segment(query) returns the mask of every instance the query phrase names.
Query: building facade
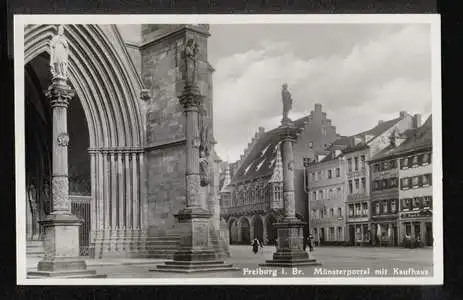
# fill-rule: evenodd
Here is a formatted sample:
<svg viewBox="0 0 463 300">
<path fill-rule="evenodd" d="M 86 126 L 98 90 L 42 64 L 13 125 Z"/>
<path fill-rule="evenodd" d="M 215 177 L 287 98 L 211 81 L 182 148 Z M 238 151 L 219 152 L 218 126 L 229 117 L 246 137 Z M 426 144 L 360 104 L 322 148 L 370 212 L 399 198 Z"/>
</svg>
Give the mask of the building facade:
<svg viewBox="0 0 463 300">
<path fill-rule="evenodd" d="M 230 243 L 247 243 L 255 237 L 261 239 L 267 244 L 274 244 L 277 235 L 272 225 L 282 216 L 283 206 L 283 186 L 281 154 L 281 137 L 275 134 L 276 130 L 271 130 L 264 133 L 260 129 L 243 156 L 238 163 L 232 164 L 235 168 L 223 199 L 227 199 L 229 192 L 230 200 L 223 200 L 221 209 L 222 217 L 226 219 L 230 228 Z M 321 105 L 315 104 L 314 110 L 307 116 L 294 121 L 296 127 L 301 128 L 302 132 L 298 137 L 293 149 L 295 160 L 295 190 L 296 212 L 299 218 L 304 221 L 308 221 L 307 196 L 304 179 L 305 177 L 303 159 L 308 156 L 314 158 L 317 153 L 323 150 L 338 137 L 336 129 L 326 117 L 326 113 L 322 112 Z"/>
<path fill-rule="evenodd" d="M 400 134 L 411 128 L 416 128 L 420 117 L 419 115 L 411 116 L 408 113 L 401 111 L 398 118 L 387 121 L 379 121 L 376 127 L 356 135 L 351 138 L 351 144 L 343 150 L 347 172 L 347 198 L 346 203 L 347 209 L 348 239 L 351 244 L 359 245 L 372 243 L 373 231 L 370 220 L 372 215 L 371 200 L 371 180 L 370 169 L 367 165 L 367 161 L 371 159 L 390 144 L 389 138 L 393 132 Z"/>
<path fill-rule="evenodd" d="M 346 193 L 345 188 L 346 177 L 345 162 L 340 149 L 333 150 L 325 156 L 321 156 L 314 162 L 309 165 L 307 169 L 307 175 L 309 195 L 308 194 L 309 204 L 309 227 L 316 243 L 320 245 L 339 244 L 344 244 L 345 240 L 345 227 L 346 223 L 345 202 Z"/>
<path fill-rule="evenodd" d="M 430 117 L 421 128 L 417 129 L 411 137 L 404 142 L 394 155 L 397 155 L 400 163 L 399 176 L 400 183 L 399 198 L 400 203 L 399 226 L 400 244 L 404 245 L 406 237 L 416 240 L 420 246 L 433 246 L 432 211 L 433 207 L 432 166 L 432 119 Z"/>
<path fill-rule="evenodd" d="M 371 178 L 371 226 L 372 230 L 371 243 L 375 246 L 399 246 L 399 224 L 398 220 L 399 212 L 399 163 L 397 158 L 392 155 L 397 148 L 405 140 L 405 133 L 400 136 L 394 131 L 389 138 L 390 144 L 371 159 L 369 163 Z"/>
</svg>

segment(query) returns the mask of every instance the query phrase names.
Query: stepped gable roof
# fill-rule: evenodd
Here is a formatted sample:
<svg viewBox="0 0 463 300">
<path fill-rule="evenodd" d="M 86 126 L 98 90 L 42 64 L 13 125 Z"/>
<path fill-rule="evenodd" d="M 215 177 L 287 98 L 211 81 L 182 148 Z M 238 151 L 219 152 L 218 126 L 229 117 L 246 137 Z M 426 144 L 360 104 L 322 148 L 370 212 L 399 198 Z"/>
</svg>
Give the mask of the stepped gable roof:
<svg viewBox="0 0 463 300">
<path fill-rule="evenodd" d="M 392 119 L 378 124 L 374 127 L 371 129 L 351 136 L 351 139 L 355 139 L 353 138 L 358 137 L 369 135 L 373 137 L 364 142 L 360 142 L 359 144 L 355 145 L 348 145 L 346 149 L 343 150 L 344 153 L 355 152 L 355 151 L 367 148 L 369 143 L 370 142 L 374 139 L 382 134 L 402 119 L 402 117 L 397 117 L 399 118 Z"/>
<path fill-rule="evenodd" d="M 277 128 L 271 130 L 264 133 L 256 142 L 249 154 L 245 157 L 241 166 L 234 175 L 231 181 L 231 185 L 242 181 L 251 180 L 260 177 L 272 175 L 275 164 L 276 156 L 276 146 L 281 142 L 281 137 L 276 134 Z M 310 117 L 306 116 L 294 121 L 294 125 L 299 128 L 303 128 Z"/>
<path fill-rule="evenodd" d="M 371 161 L 374 161 L 389 157 L 393 157 L 397 156 L 420 149 L 432 147 L 432 116 L 430 116 L 424 124 L 420 127 L 416 129 L 412 129 L 406 130 L 403 134 L 405 141 L 396 147 L 388 146 L 373 157 Z"/>
</svg>

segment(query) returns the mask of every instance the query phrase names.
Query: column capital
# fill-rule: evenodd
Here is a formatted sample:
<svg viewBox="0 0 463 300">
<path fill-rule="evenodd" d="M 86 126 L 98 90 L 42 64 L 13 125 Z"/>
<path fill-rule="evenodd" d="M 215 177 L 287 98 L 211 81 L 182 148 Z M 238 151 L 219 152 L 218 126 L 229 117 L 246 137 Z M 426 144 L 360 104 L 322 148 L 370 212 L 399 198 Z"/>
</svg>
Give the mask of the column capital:
<svg viewBox="0 0 463 300">
<path fill-rule="evenodd" d="M 298 135 L 301 133 L 302 129 L 295 126 L 296 125 L 292 122 L 290 122 L 282 125 L 277 129 L 278 134 L 282 137 L 283 140 L 287 140 L 294 141 L 296 140 Z"/>
<path fill-rule="evenodd" d="M 48 88 L 45 94 L 51 102 L 51 107 L 66 107 L 69 105 L 69 101 L 74 97 L 75 93 L 71 87 L 63 80 L 54 78 L 53 82 Z"/>
<path fill-rule="evenodd" d="M 180 104 L 184 107 L 185 111 L 197 110 L 201 103 L 202 97 L 203 97 L 200 92 L 198 87 L 195 85 L 186 85 L 184 88 L 182 95 L 179 98 Z"/>
</svg>

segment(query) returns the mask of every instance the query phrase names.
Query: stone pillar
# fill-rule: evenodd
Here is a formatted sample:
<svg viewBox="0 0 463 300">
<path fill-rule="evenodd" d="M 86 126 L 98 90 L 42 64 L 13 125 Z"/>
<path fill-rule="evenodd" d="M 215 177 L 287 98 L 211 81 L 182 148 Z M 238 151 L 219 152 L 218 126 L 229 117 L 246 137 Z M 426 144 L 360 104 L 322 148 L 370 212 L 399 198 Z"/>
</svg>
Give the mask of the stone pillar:
<svg viewBox="0 0 463 300">
<path fill-rule="evenodd" d="M 197 86 L 193 84 L 186 84 L 183 93 L 180 97 L 180 102 L 184 109 L 186 121 L 185 124 L 186 146 L 186 172 L 185 176 L 186 184 L 186 207 L 179 212 L 176 216 L 179 223 L 180 245 L 179 249 L 174 254 L 173 261 L 166 262 L 165 265 L 158 265 L 156 269 L 150 271 L 155 271 L 189 273 L 194 272 L 212 270 L 236 270 L 238 269 L 217 259 L 217 254 L 213 247 L 209 244 L 209 221 L 210 215 L 209 211 L 201 207 L 200 198 L 200 190 L 199 149 L 201 141 L 199 136 L 198 119 L 199 115 L 198 108 L 201 102 L 202 97 Z"/>
<path fill-rule="evenodd" d="M 268 217 L 263 219 L 263 237 L 262 235 L 263 242 L 266 246 L 267 245 L 269 241 L 268 236 L 267 227 Z"/>
<path fill-rule="evenodd" d="M 310 259 L 308 253 L 303 250 L 303 240 L 304 236 L 303 231 L 306 223 L 301 221 L 296 217 L 295 212 L 294 181 L 294 170 L 295 166 L 293 150 L 293 145 L 300 130 L 295 127 L 293 122 L 286 118 L 283 118 L 282 124 L 278 129 L 278 133 L 281 138 L 283 173 L 283 189 L 284 211 L 284 217 L 282 221 L 273 225 L 277 231 L 278 242 L 276 246 L 277 250 L 273 255 L 273 259 L 265 262 L 260 266 L 279 267 L 286 267 L 310 265 L 322 265 L 314 259 Z"/>
<path fill-rule="evenodd" d="M 41 223 L 44 228 L 45 234 L 44 246 L 45 250 L 44 258 L 38 264 L 37 271 L 27 273 L 29 277 L 96 277 L 96 271 L 87 270 L 86 262 L 79 255 L 79 227 L 82 221 L 71 213 L 71 205 L 68 192 L 69 188 L 68 177 L 68 144 L 69 138 L 67 132 L 67 109 L 70 101 L 74 94 L 73 90 L 67 85 L 65 78 L 54 76 L 52 84 L 48 89 L 47 96 L 51 102 L 53 126 L 52 159 L 53 172 L 52 175 L 52 203 L 51 212 Z"/>
</svg>

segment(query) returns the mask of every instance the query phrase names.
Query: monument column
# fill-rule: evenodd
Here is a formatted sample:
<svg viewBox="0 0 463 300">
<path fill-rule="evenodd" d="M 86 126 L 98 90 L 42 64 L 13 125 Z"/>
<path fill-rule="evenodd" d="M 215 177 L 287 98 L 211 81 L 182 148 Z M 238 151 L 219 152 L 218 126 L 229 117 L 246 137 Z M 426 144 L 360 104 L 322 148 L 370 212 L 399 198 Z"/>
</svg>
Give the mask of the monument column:
<svg viewBox="0 0 463 300">
<path fill-rule="evenodd" d="M 50 214 L 40 222 L 44 228 L 45 235 L 44 244 L 44 257 L 38 264 L 37 271 L 28 272 L 28 277 L 97 277 L 96 271 L 87 270 L 86 262 L 79 256 L 79 227 L 82 221 L 71 213 L 71 205 L 69 197 L 68 166 L 68 147 L 69 137 L 67 133 L 67 109 L 70 101 L 74 95 L 74 92 L 67 83 L 67 69 L 68 45 L 64 33 L 64 28 L 62 24 L 58 28 L 58 34 L 54 36 L 50 43 L 51 52 L 50 64 L 52 76 L 52 82 L 46 94 L 51 103 L 53 128 L 52 138 L 52 205 Z"/>
<path fill-rule="evenodd" d="M 198 47 L 195 39 L 189 39 L 186 43 L 184 54 L 186 73 L 185 87 L 181 96 L 179 97 L 180 103 L 183 106 L 186 120 L 185 125 L 186 147 L 185 146 L 186 164 L 186 171 L 185 175 L 186 189 L 185 193 L 186 197 L 186 206 L 176 216 L 179 222 L 180 246 L 178 250 L 174 253 L 173 261 L 168 261 L 163 265 L 158 265 L 156 269 L 150 271 L 156 271 L 188 273 L 202 271 L 215 271 L 236 270 L 238 269 L 217 259 L 217 253 L 209 242 L 209 223 L 211 215 L 208 210 L 201 207 L 200 196 L 200 191 L 201 185 L 208 184 L 201 181 L 200 166 L 200 147 L 202 148 L 201 152 L 205 151 L 199 132 L 199 107 L 203 98 L 196 83 L 197 73 L 197 67 Z M 202 163 L 206 163 L 203 159 Z"/>
<path fill-rule="evenodd" d="M 282 221 L 274 224 L 278 236 L 277 250 L 273 255 L 273 259 L 267 261 L 259 266 L 280 267 L 288 267 L 310 265 L 322 265 L 314 259 L 310 259 L 308 253 L 303 250 L 304 228 L 306 223 L 301 221 L 296 217 L 295 210 L 294 183 L 294 169 L 295 167 L 293 149 L 293 145 L 300 131 L 288 117 L 288 112 L 292 106 L 292 99 L 285 83 L 282 90 L 283 110 L 283 114 L 282 125 L 277 129 L 277 133 L 280 137 L 281 141 L 283 172 L 283 189 L 284 211 L 284 217 Z"/>
</svg>

